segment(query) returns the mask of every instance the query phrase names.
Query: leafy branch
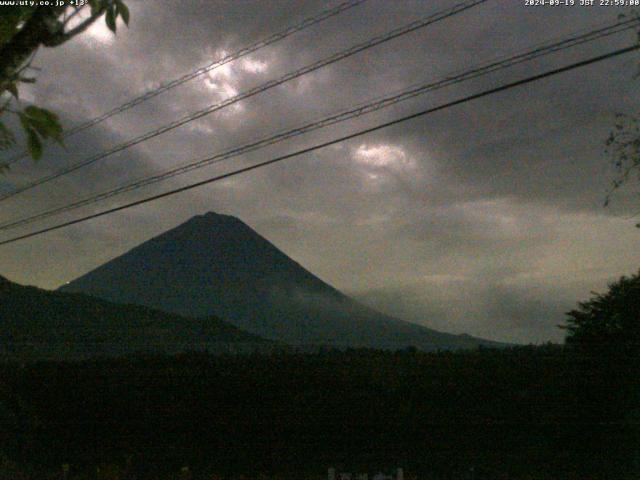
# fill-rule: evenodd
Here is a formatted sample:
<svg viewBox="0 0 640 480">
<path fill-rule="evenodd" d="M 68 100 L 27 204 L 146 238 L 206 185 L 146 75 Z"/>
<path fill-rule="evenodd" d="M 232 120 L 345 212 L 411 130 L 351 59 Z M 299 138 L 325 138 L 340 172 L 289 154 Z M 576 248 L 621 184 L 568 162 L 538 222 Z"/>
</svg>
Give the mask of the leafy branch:
<svg viewBox="0 0 640 480">
<path fill-rule="evenodd" d="M 613 194 L 635 176 L 639 184 L 640 182 L 640 118 L 624 114 L 617 114 L 615 123 L 606 141 L 606 147 L 605 152 L 610 158 L 616 172 L 616 176 L 605 198 L 604 205 L 605 207 L 609 205 Z M 640 223 L 635 225 L 640 229 Z"/>
<path fill-rule="evenodd" d="M 616 176 L 613 181 L 612 185 L 605 197 L 604 206 L 606 207 L 610 204 L 613 194 L 624 185 L 636 174 L 638 182 L 640 183 L 640 117 L 618 113 L 613 127 L 605 143 L 606 147 L 605 152 L 611 160 L 616 172 Z M 630 17 L 640 21 L 640 12 L 634 10 L 628 14 L 623 14 L 618 17 L 622 19 Z M 637 40 L 640 44 L 640 29 L 637 32 Z M 634 76 L 637 80 L 640 76 L 640 69 Z M 640 222 L 636 226 L 640 229 Z"/>
<path fill-rule="evenodd" d="M 130 18 L 129 10 L 122 0 L 89 0 L 87 5 L 80 6 L 15 6 L 3 8 L 3 13 L 0 17 L 0 98 L 6 98 L 0 106 L 0 150 L 6 150 L 16 145 L 16 136 L 1 119 L 4 114 L 9 113 L 17 115 L 26 137 L 28 154 L 34 159 L 39 159 L 43 152 L 43 142 L 50 139 L 62 144 L 63 130 L 58 116 L 49 110 L 32 105 L 22 108 L 19 97 L 20 84 L 35 83 L 35 77 L 26 75 L 26 71 L 39 69 L 31 66 L 34 56 L 41 46 L 52 48 L 61 45 L 87 30 L 97 19 L 104 15 L 107 28 L 116 33 L 118 16 L 128 27 Z M 87 17 L 76 23 L 86 6 L 91 10 Z M 0 171 L 8 167 L 0 163 Z"/>
</svg>

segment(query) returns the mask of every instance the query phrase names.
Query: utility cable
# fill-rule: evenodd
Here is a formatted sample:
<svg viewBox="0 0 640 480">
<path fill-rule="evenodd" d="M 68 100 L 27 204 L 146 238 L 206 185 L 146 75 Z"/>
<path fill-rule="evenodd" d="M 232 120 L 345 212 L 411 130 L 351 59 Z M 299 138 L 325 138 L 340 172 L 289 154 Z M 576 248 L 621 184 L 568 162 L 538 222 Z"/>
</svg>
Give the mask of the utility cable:
<svg viewBox="0 0 640 480">
<path fill-rule="evenodd" d="M 296 157 L 395 125 L 449 108 L 546 78 L 632 52 L 640 49 L 640 45 L 634 45 L 568 65 L 512 82 L 434 107 L 384 123 L 344 136 L 249 166 L 193 183 L 188 185 L 99 212 L 5 240 L 0 242 L 0 246 L 9 244 L 103 216 L 157 200 L 254 170 L 292 158 Z"/>
</svg>

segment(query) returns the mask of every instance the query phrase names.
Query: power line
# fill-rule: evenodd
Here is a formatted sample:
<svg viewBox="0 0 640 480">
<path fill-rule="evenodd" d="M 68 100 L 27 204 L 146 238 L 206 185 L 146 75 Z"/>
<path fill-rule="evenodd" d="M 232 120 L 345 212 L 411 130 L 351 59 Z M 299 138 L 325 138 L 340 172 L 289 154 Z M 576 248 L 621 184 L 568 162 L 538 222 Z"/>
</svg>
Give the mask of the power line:
<svg viewBox="0 0 640 480">
<path fill-rule="evenodd" d="M 0 246 L 12 243 L 93 219 L 173 195 L 257 169 L 355 138 L 401 123 L 481 98 L 566 72 L 625 54 L 640 49 L 640 45 L 634 45 L 551 70 L 456 100 L 409 115 L 322 143 L 287 154 L 262 162 L 203 180 L 178 188 L 119 206 L 19 236 L 9 239 L 0 242 Z"/>
<path fill-rule="evenodd" d="M 162 84 L 158 87 L 142 94 L 121 105 L 64 132 L 63 137 L 67 138 L 96 125 L 116 115 L 134 107 L 163 93 L 224 65 L 284 39 L 292 35 L 340 14 L 364 3 L 368 0 L 351 0 L 342 3 L 331 9 L 324 10 L 315 15 L 255 43 L 227 55 L 221 59 L 206 65 L 175 79 Z M 25 151 L 8 160 L 4 165 L 10 165 L 28 156 Z"/>
<path fill-rule="evenodd" d="M 458 4 L 450 8 L 382 34 L 299 69 L 288 73 L 281 77 L 207 107 L 188 115 L 157 129 L 153 130 L 110 149 L 26 184 L 11 191 L 0 195 L 0 201 L 4 200 L 92 164 L 113 154 L 124 150 L 160 135 L 219 110 L 304 75 L 373 47 L 453 16 L 480 4 L 484 3 L 489 0 L 473 0 Z"/>
<path fill-rule="evenodd" d="M 435 82 L 421 84 L 404 90 L 399 93 L 378 99 L 284 132 L 192 162 L 117 187 L 100 193 L 89 196 L 66 205 L 47 210 L 22 218 L 0 224 L 0 231 L 13 229 L 88 205 L 165 180 L 172 177 L 227 160 L 306 133 L 373 112 L 426 93 L 500 70 L 553 53 L 629 30 L 639 25 L 637 18 L 618 22 L 581 34 L 574 34 L 554 43 L 548 43 L 516 55 L 491 62 L 455 75 L 451 75 Z"/>
</svg>

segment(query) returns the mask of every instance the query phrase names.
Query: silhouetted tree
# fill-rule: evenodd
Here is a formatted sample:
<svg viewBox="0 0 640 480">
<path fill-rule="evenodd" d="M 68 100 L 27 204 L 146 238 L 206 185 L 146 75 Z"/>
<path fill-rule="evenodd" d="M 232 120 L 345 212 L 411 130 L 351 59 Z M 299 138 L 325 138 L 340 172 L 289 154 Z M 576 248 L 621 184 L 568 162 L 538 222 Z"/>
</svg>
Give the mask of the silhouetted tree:
<svg viewBox="0 0 640 480">
<path fill-rule="evenodd" d="M 609 290 L 603 294 L 594 293 L 590 300 L 579 304 L 578 308 L 569 312 L 565 327 L 568 331 L 566 342 L 570 352 L 574 352 L 576 398 L 575 411 L 584 424 L 583 438 L 588 438 L 592 445 L 610 442 L 609 435 L 598 429 L 597 425 L 614 425 L 628 433 L 625 443 L 629 448 L 621 448 L 611 456 L 616 458 L 615 463 L 626 466 L 637 473 L 640 467 L 637 457 L 637 451 L 640 441 L 640 272 L 630 277 L 624 276 L 609 286 Z"/>
<path fill-rule="evenodd" d="M 640 350 L 640 272 L 630 277 L 624 276 L 610 285 L 607 293 L 601 294 L 595 293 L 589 301 L 580 303 L 578 308 L 567 313 L 568 318 L 564 327 L 568 332 L 566 340 L 567 345 L 574 346 L 585 352 L 594 353 L 617 353 L 637 358 Z"/>
</svg>

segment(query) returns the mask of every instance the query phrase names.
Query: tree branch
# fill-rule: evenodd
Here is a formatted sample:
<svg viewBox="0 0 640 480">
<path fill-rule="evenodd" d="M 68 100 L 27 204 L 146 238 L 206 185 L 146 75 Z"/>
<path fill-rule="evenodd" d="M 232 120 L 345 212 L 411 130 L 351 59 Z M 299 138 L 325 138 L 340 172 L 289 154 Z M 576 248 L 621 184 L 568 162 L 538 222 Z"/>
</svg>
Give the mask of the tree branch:
<svg viewBox="0 0 640 480">
<path fill-rule="evenodd" d="M 54 47 L 62 44 L 69 40 L 75 36 L 83 32 L 88 28 L 105 12 L 107 7 L 110 4 L 105 4 L 105 5 L 91 15 L 91 16 L 75 27 L 67 32 L 60 33 L 54 36 L 46 43 L 43 42 L 43 45 L 50 47 Z"/>
<path fill-rule="evenodd" d="M 52 19 L 56 19 L 61 12 L 60 7 L 45 6 L 41 6 L 36 8 L 34 13 L 20 30 L 11 39 L 0 48 L 0 82 L 6 82 L 40 45 L 45 43 L 47 39 L 51 38 L 57 32 L 52 32 L 50 26 Z"/>
<path fill-rule="evenodd" d="M 63 27 L 67 27 L 65 26 L 77 15 L 86 7 L 86 3 L 85 5 L 76 8 L 74 12 L 72 13 L 67 17 L 63 20 Z"/>
</svg>

